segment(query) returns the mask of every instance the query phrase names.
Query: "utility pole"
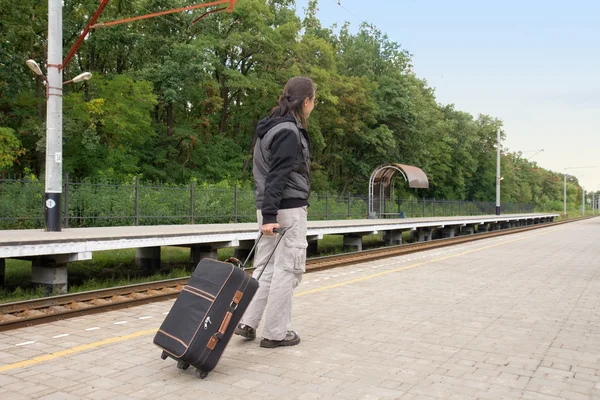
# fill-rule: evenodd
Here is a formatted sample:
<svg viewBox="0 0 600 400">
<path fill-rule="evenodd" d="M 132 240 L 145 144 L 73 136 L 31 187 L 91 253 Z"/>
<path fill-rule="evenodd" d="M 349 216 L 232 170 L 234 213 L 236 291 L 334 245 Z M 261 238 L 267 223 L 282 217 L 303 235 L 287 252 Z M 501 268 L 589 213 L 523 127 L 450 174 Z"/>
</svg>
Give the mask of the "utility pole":
<svg viewBox="0 0 600 400">
<path fill-rule="evenodd" d="M 45 187 L 45 215 L 47 231 L 61 231 L 62 162 L 62 89 L 63 85 L 62 70 L 62 0 L 48 0 L 48 54 L 47 69 L 48 89 L 47 112 L 46 142 Z"/>
<path fill-rule="evenodd" d="M 47 77 L 44 76 L 38 64 L 33 60 L 27 60 L 26 63 L 36 75 L 41 76 L 46 80 L 47 105 L 46 128 L 45 196 L 45 219 L 47 231 L 61 231 L 62 158 L 62 104 L 63 84 L 89 80 L 93 74 L 85 72 L 68 81 L 63 82 L 63 71 L 92 28 L 119 24 L 141 19 L 219 5 L 229 3 L 228 7 L 208 11 L 195 21 L 215 12 L 224 11 L 232 13 L 237 0 L 217 0 L 210 2 L 114 21 L 107 23 L 95 24 L 110 0 L 102 0 L 98 8 L 63 61 L 62 56 L 62 0 L 48 0 L 48 42 Z"/>
<path fill-rule="evenodd" d="M 566 218 L 567 214 L 567 209 L 566 205 L 567 195 L 566 186 L 568 173 L 567 175 L 566 171 L 568 170 L 575 169 L 579 169 L 596 168 L 596 166 L 578 166 L 574 167 L 569 167 L 565 168 L 564 179 L 564 196 L 563 194 L 564 200 L 564 218 Z M 584 207 L 583 202 L 586 200 L 582 199 L 582 214 L 584 214 Z M 583 190 L 583 186 L 581 186 L 583 193 L 584 193 L 582 197 L 585 198 L 585 191 Z"/>
<path fill-rule="evenodd" d="M 566 220 L 567 214 L 566 197 L 566 185 L 567 175 L 565 172 L 564 177 L 564 195 L 563 193 L 564 205 L 563 218 L 565 218 Z"/>
<path fill-rule="evenodd" d="M 501 146 L 500 139 L 501 141 L 500 127 L 497 130 L 497 166 L 496 189 L 496 215 L 500 215 L 500 183 L 501 179 L 500 175 L 501 171 L 501 163 L 500 159 L 501 155 Z"/>
</svg>

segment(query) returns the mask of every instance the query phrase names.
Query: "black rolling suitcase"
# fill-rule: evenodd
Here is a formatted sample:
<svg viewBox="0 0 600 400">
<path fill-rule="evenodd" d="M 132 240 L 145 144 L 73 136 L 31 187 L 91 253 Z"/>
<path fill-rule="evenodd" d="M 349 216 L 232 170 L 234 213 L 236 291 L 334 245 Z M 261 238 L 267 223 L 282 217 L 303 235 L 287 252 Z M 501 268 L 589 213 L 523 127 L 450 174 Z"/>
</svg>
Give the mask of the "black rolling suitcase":
<svg viewBox="0 0 600 400">
<path fill-rule="evenodd" d="M 161 359 L 172 358 L 178 361 L 177 367 L 186 370 L 190 365 L 196 368 L 196 375 L 203 379 L 215 368 L 236 327 L 258 288 L 258 281 L 249 275 L 244 269 L 262 236 L 261 234 L 243 265 L 207 259 L 202 259 L 193 272 L 186 286 L 183 288 L 154 338 L 154 343 L 163 350 Z M 280 229 L 275 249 L 285 233 L 285 229 Z M 267 260 L 267 264 L 274 253 L 271 253 Z"/>
</svg>

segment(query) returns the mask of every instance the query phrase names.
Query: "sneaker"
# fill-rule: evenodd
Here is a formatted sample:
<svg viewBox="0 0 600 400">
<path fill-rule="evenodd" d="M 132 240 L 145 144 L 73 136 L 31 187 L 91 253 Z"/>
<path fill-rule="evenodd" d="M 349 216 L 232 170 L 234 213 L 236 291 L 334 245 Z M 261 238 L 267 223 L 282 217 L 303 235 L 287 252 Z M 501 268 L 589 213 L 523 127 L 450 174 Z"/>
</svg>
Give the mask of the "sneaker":
<svg viewBox="0 0 600 400">
<path fill-rule="evenodd" d="M 255 329 L 249 326 L 239 323 L 241 324 L 238 324 L 234 331 L 234 334 L 238 335 L 250 340 L 254 340 L 256 337 L 256 333 Z"/>
<path fill-rule="evenodd" d="M 282 340 L 277 341 L 263 338 L 260 343 L 260 346 L 266 348 L 275 348 L 281 346 L 292 346 L 296 345 L 300 343 L 300 337 L 296 332 L 292 331 L 288 331 L 286 337 Z"/>
</svg>

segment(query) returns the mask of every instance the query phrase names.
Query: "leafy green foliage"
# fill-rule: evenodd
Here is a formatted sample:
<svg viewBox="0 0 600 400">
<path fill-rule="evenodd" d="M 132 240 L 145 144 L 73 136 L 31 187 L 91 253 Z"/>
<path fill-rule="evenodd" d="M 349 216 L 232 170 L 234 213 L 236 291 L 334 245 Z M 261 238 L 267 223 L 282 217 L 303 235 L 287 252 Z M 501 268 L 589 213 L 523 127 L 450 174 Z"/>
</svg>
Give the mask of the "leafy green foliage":
<svg viewBox="0 0 600 400">
<path fill-rule="evenodd" d="M 347 24 L 336 30 L 322 26 L 317 16 L 318 1 L 310 0 L 303 19 L 297 17 L 293 0 L 238 0 L 233 13 L 213 13 L 193 24 L 206 10 L 177 13 L 91 31 L 64 72 L 65 80 L 87 70 L 94 74 L 92 81 L 64 86 L 63 142 L 64 170 L 76 179 L 95 179 L 160 181 L 186 193 L 191 181 L 199 186 L 227 181 L 251 187 L 251 160 L 256 123 L 273 108 L 285 82 L 294 75 L 309 75 L 317 85 L 317 104 L 309 122 L 313 160 L 312 185 L 316 192 L 366 194 L 370 174 L 377 165 L 393 162 L 414 165 L 427 172 L 431 189 L 410 189 L 398 178 L 395 196 L 456 200 L 489 201 L 495 200 L 496 134 L 503 122 L 490 115 L 472 115 L 438 103 L 433 89 L 412 70 L 412 55 L 373 26 L 363 25 L 354 35 Z M 31 170 L 38 179 L 43 174 L 45 127 L 45 82 L 32 74 L 23 62 L 32 57 L 46 71 L 47 4 L 6 0 L 0 6 L 3 17 L 0 29 L 0 171 L 21 174 Z M 561 175 L 541 169 L 514 153 L 502 152 L 502 172 L 502 203 L 533 203 L 538 209 L 556 210 L 562 203 Z M 109 21 L 193 4 L 186 0 L 134 0 L 109 3 L 100 21 Z M 64 53 L 71 47 L 99 3 L 91 0 L 77 1 L 65 0 L 63 9 Z M 131 195 L 106 192 L 103 201 L 119 214 L 131 209 Z M 198 199 L 194 207 L 218 215 L 223 206 L 229 210 L 234 200 Z M 568 183 L 568 201 L 574 206 L 582 200 L 578 182 Z M 189 209 L 189 201 L 174 195 L 168 208 Z M 156 203 L 158 194 L 148 191 L 139 200 L 140 207 Z M 241 214 L 254 218 L 252 200 L 246 200 Z M 169 212 L 154 205 L 152 213 Z"/>
<path fill-rule="evenodd" d="M 21 142 L 19 140 L 15 135 L 14 130 L 10 128 L 0 127 L 0 169 L 5 169 L 11 167 L 20 155 L 24 154 L 24 151 L 21 146 Z"/>
</svg>

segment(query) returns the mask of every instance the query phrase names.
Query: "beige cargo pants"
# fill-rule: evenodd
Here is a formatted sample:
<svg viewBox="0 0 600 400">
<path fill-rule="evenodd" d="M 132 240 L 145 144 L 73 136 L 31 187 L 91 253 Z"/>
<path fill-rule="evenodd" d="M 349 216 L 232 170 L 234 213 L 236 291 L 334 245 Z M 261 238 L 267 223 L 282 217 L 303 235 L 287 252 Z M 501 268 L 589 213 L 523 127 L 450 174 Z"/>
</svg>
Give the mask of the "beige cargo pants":
<svg viewBox="0 0 600 400">
<path fill-rule="evenodd" d="M 277 221 L 282 228 L 287 227 L 288 229 L 267 266 L 263 265 L 277 242 L 277 236 L 263 236 L 257 247 L 254 263 L 257 268 L 252 275 L 256 278 L 262 269 L 265 269 L 259 281 L 259 287 L 253 299 L 241 320 L 241 323 L 255 329 L 259 326 L 262 317 L 264 316 L 264 322 L 262 337 L 271 340 L 283 340 L 291 326 L 291 319 L 293 292 L 302 279 L 302 275 L 305 271 L 307 241 L 306 237 L 307 225 L 307 207 L 284 209 L 278 211 Z M 262 215 L 259 209 L 257 213 L 259 228 L 262 224 Z"/>
</svg>

